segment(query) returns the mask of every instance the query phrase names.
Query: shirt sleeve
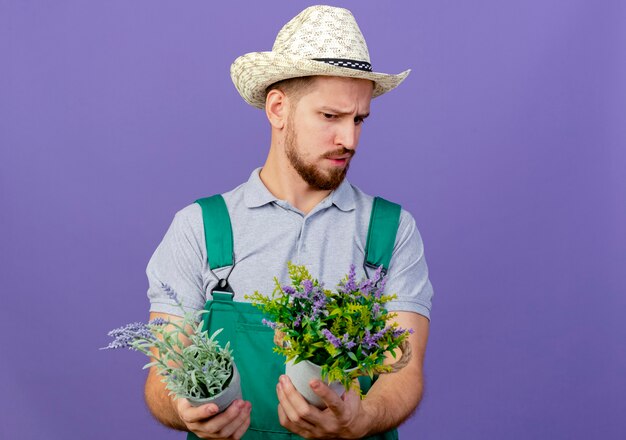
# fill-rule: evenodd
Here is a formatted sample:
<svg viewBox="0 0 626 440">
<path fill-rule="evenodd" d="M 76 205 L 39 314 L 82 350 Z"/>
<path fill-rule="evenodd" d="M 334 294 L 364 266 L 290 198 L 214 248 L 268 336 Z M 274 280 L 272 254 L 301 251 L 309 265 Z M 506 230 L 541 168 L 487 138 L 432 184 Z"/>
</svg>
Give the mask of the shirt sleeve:
<svg viewBox="0 0 626 440">
<path fill-rule="evenodd" d="M 433 293 L 433 288 L 429 279 L 427 266 L 424 254 L 424 247 L 421 236 L 416 226 L 415 221 L 411 214 L 403 209 L 401 213 L 400 222 L 388 273 L 389 275 L 385 287 L 385 294 L 394 294 L 398 297 L 387 304 L 388 311 L 407 311 L 419 313 L 430 320 Z"/>
<path fill-rule="evenodd" d="M 146 269 L 149 285 L 147 294 L 150 301 L 150 311 L 182 316 L 185 311 L 203 309 L 205 302 L 202 273 L 204 263 L 201 245 L 204 232 L 196 217 L 201 214 L 199 205 L 193 204 L 177 212 L 167 232 L 150 259 Z M 177 304 L 173 296 L 181 303 Z"/>
</svg>

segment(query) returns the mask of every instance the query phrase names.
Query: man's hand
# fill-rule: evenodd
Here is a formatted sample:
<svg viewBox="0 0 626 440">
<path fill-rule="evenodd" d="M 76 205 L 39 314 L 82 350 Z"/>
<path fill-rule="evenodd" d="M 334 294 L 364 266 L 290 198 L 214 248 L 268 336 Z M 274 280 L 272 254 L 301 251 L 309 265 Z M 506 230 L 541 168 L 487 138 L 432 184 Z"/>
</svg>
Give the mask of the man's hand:
<svg viewBox="0 0 626 440">
<path fill-rule="evenodd" d="M 327 407 L 323 411 L 309 404 L 295 388 L 287 376 L 282 375 L 277 386 L 277 393 L 279 401 L 278 414 L 281 425 L 290 431 L 306 438 L 328 439 L 333 438 L 362 438 L 365 433 L 365 428 L 358 422 L 366 419 L 363 415 L 364 409 L 357 391 L 351 390 L 340 397 L 324 383 L 318 380 L 313 380 L 309 383 L 313 391 L 323 400 Z"/>
<path fill-rule="evenodd" d="M 250 402 L 240 400 L 236 400 L 223 412 L 216 415 L 218 409 L 215 404 L 207 404 L 197 407 L 192 406 L 187 399 L 180 398 L 175 401 L 174 405 L 180 419 L 186 426 L 188 431 L 192 432 L 199 437 L 205 439 L 218 439 L 239 440 L 245 433 L 249 427 L 251 406 Z"/>
<path fill-rule="evenodd" d="M 215 404 L 207 404 L 197 407 L 192 406 L 187 399 L 173 399 L 170 395 L 156 366 L 151 366 L 146 380 L 145 395 L 147 406 L 156 419 L 166 426 L 183 431 L 191 431 L 199 437 L 207 439 L 239 439 L 244 435 L 250 424 L 251 403 L 240 400 L 236 400 L 223 412 L 217 415 L 218 409 Z M 167 326 L 168 330 L 172 328 L 174 323 L 181 324 L 182 318 L 178 316 L 162 313 L 150 312 L 150 320 L 160 318 L 170 322 Z M 158 352 L 153 348 L 152 353 L 155 360 L 158 356 Z M 188 341 L 183 339 L 183 344 L 188 345 Z"/>
<path fill-rule="evenodd" d="M 398 312 L 394 320 L 401 328 L 411 328 L 415 331 L 409 338 L 412 350 L 412 355 L 409 364 L 396 373 L 382 374 L 369 390 L 365 399 L 361 400 L 356 392 L 350 391 L 341 398 L 320 381 L 310 381 L 311 388 L 327 404 L 328 408 L 321 410 L 309 404 L 295 388 L 286 376 L 281 376 L 277 389 L 279 401 L 278 414 L 282 426 L 295 433 L 307 438 L 360 438 L 392 429 L 398 426 L 412 414 L 420 402 L 423 392 L 423 364 L 429 329 L 429 320 L 424 316 L 411 312 Z M 388 354 L 388 362 L 393 364 L 393 358 Z"/>
</svg>

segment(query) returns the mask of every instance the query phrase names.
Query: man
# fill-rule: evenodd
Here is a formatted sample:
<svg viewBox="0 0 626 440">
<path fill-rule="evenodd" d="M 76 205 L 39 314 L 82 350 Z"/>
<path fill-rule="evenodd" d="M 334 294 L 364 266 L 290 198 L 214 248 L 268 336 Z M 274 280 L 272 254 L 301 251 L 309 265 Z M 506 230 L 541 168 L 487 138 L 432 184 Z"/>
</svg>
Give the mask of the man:
<svg viewBox="0 0 626 440">
<path fill-rule="evenodd" d="M 235 293 L 235 301 L 244 301 L 243 296 L 257 290 L 266 294 L 272 293 L 274 276 L 287 281 L 287 261 L 306 265 L 313 275 L 330 287 L 336 285 L 353 263 L 366 275 L 359 264 L 363 259 L 372 199 L 344 179 L 356 150 L 363 122 L 370 114 L 370 100 L 398 86 L 410 72 L 393 75 L 372 72 L 366 44 L 352 14 L 344 9 L 325 6 L 314 6 L 306 9 L 284 26 L 277 37 L 272 51 L 251 53 L 238 58 L 230 69 L 233 82 L 243 98 L 251 105 L 264 109 L 271 128 L 270 150 L 264 166 L 254 171 L 247 182 L 223 195 L 232 222 L 235 262 L 233 267 L 213 270 L 208 265 L 201 210 L 197 204 L 191 204 L 177 213 L 167 233 L 148 264 L 150 318 L 180 319 L 178 310 L 162 287 L 165 283 L 175 290 L 185 308 L 202 309 L 218 280 L 227 278 Z M 324 411 L 309 405 L 284 375 L 275 383 L 267 383 L 267 392 L 276 394 L 278 406 L 271 409 L 274 415 L 276 430 L 256 427 L 254 401 L 237 400 L 220 415 L 213 403 L 193 408 L 186 399 L 172 400 L 154 370 L 150 371 L 146 384 L 146 400 L 155 417 L 167 426 L 190 432 L 201 438 L 291 438 L 290 432 L 308 438 L 361 438 L 391 431 L 412 414 L 421 399 L 423 387 L 423 360 L 427 341 L 432 290 L 428 277 L 422 242 L 411 215 L 402 209 L 385 291 L 399 296 L 387 308 L 397 312 L 396 320 L 401 327 L 414 329 L 410 339 L 413 355 L 409 364 L 397 373 L 381 375 L 362 401 L 354 390 L 340 397 L 320 381 L 311 381 L 311 388 L 328 405 Z M 239 358 L 238 363 L 252 361 Z"/>
</svg>

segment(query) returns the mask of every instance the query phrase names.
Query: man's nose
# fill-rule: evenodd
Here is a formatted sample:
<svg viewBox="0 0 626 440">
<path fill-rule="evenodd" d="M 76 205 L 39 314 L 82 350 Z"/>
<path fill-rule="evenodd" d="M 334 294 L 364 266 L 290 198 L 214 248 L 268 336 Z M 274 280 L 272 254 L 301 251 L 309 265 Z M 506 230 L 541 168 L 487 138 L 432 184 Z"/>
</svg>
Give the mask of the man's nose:
<svg viewBox="0 0 626 440">
<path fill-rule="evenodd" d="M 351 150 L 355 149 L 358 143 L 358 131 L 359 127 L 352 122 L 348 120 L 341 124 L 341 127 L 340 127 L 336 137 L 336 144 L 344 147 Z"/>
</svg>

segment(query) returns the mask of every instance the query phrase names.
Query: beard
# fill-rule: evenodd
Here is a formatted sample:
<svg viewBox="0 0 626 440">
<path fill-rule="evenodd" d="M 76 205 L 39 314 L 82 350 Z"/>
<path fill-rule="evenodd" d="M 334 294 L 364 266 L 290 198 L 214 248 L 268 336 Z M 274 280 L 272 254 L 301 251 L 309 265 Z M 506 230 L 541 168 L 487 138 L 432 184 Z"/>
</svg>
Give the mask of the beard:
<svg viewBox="0 0 626 440">
<path fill-rule="evenodd" d="M 344 167 L 335 167 L 328 170 L 323 170 L 313 164 L 307 162 L 298 149 L 297 142 L 297 136 L 290 120 L 286 129 L 285 142 L 285 148 L 286 154 L 292 166 L 300 176 L 308 185 L 317 190 L 334 190 L 339 187 L 346 175 L 349 167 L 351 156 Z M 347 154 L 354 155 L 354 150 L 344 148 L 325 153 L 321 158 L 328 158 Z"/>
</svg>

